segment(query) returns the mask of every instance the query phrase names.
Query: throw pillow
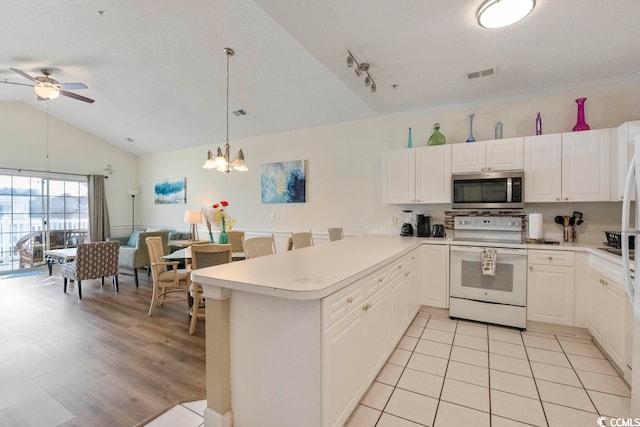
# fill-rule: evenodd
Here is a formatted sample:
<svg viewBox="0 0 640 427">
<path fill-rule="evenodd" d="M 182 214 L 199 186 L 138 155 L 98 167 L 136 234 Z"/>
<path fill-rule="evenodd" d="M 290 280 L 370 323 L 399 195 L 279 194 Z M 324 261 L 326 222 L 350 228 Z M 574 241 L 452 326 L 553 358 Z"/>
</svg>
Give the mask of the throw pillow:
<svg viewBox="0 0 640 427">
<path fill-rule="evenodd" d="M 127 242 L 127 246 L 137 247 L 138 238 L 140 233 L 139 229 L 138 231 L 134 231 Z"/>
</svg>

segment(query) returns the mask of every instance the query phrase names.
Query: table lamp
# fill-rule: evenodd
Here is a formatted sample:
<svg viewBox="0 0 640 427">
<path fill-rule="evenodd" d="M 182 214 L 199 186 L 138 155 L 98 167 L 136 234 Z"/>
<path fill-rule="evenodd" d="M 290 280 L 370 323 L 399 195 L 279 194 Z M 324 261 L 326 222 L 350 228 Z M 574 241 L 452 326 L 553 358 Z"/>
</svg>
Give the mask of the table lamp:
<svg viewBox="0 0 640 427">
<path fill-rule="evenodd" d="M 184 217 L 184 222 L 191 225 L 191 230 L 190 228 L 191 236 L 191 241 L 199 240 L 198 233 L 196 225 L 202 223 L 202 212 L 199 210 L 186 210 Z"/>
</svg>

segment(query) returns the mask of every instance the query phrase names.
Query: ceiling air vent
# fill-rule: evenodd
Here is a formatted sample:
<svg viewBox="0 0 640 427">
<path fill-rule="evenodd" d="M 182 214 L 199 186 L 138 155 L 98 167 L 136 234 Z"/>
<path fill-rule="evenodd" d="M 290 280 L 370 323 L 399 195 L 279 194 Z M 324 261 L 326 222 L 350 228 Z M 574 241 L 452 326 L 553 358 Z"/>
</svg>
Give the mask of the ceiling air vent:
<svg viewBox="0 0 640 427">
<path fill-rule="evenodd" d="M 236 110 L 233 110 L 232 113 L 236 116 L 238 117 L 245 116 L 248 114 L 244 109 L 240 109 Z"/>
<path fill-rule="evenodd" d="M 471 72 L 467 73 L 467 79 L 470 79 L 469 80 L 481 77 L 485 77 L 493 75 L 497 72 L 496 71 L 495 67 L 491 67 L 493 68 L 489 68 L 481 70 Z"/>
</svg>

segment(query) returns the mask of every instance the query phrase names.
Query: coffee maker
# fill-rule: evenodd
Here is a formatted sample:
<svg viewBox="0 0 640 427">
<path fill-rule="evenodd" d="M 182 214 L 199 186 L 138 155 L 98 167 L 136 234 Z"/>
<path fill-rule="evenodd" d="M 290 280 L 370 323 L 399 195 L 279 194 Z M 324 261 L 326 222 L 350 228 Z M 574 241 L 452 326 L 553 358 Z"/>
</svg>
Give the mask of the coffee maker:
<svg viewBox="0 0 640 427">
<path fill-rule="evenodd" d="M 412 211 L 410 210 L 403 210 L 403 223 L 401 227 L 400 235 L 403 236 L 413 236 L 414 232 L 413 226 L 412 223 Z"/>
<path fill-rule="evenodd" d="M 416 233 L 417 237 L 430 237 L 431 233 L 431 218 L 429 215 L 419 214 L 416 217 Z"/>
</svg>

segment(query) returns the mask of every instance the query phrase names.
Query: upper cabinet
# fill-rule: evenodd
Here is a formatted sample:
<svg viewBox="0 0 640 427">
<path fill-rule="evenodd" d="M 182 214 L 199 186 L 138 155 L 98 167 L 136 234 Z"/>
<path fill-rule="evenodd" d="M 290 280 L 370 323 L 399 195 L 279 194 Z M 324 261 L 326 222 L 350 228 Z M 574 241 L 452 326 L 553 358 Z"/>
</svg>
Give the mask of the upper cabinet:
<svg viewBox="0 0 640 427">
<path fill-rule="evenodd" d="M 566 133 L 562 133 L 562 201 L 609 201 L 610 189 L 610 149 L 609 145 L 610 135 L 609 129 L 594 130 Z"/>
<path fill-rule="evenodd" d="M 560 201 L 562 196 L 562 138 L 561 134 L 548 134 L 550 135 L 530 136 L 524 138 L 524 187 L 525 203 Z"/>
<path fill-rule="evenodd" d="M 627 170 L 635 151 L 635 147 L 634 143 L 636 136 L 640 135 L 640 121 L 631 121 L 624 123 L 617 128 L 612 129 L 611 138 L 611 157 L 612 165 L 611 188 L 610 201 L 622 201 Z M 635 191 L 631 191 L 631 200 L 635 200 Z M 636 186 L 633 180 L 632 185 Z"/>
<path fill-rule="evenodd" d="M 383 153 L 383 203 L 392 204 L 435 203 L 451 203 L 451 145 L 446 145 L 387 151 Z"/>
<path fill-rule="evenodd" d="M 490 171 L 519 170 L 523 170 L 523 137 L 513 138 L 455 144 L 452 145 L 452 173 L 468 173 Z"/>
<path fill-rule="evenodd" d="M 609 129 L 596 130 L 526 137 L 524 139 L 525 160 L 524 164 L 525 178 L 525 203 L 537 202 L 596 201 L 609 201 L 609 169 Z"/>
</svg>

